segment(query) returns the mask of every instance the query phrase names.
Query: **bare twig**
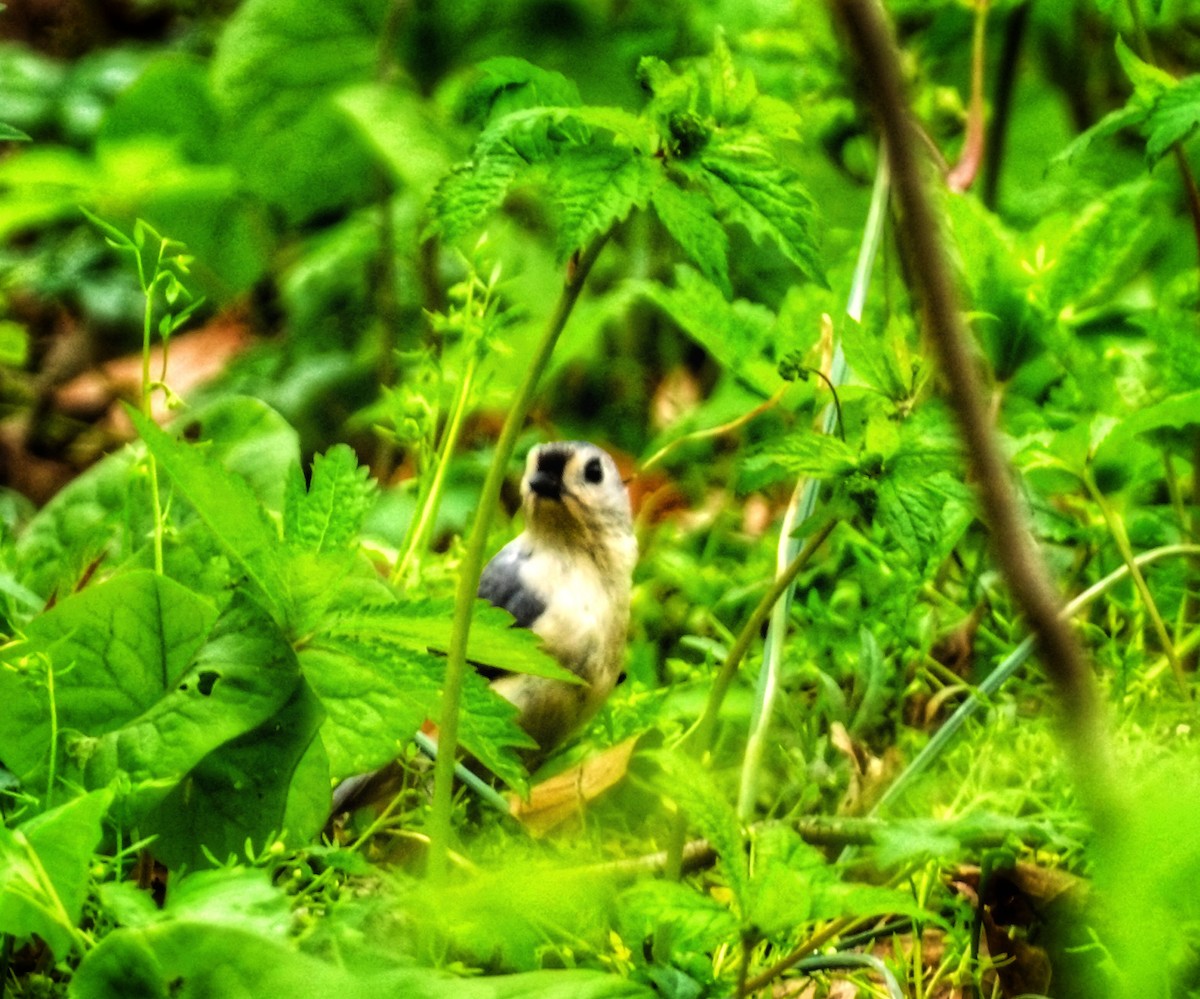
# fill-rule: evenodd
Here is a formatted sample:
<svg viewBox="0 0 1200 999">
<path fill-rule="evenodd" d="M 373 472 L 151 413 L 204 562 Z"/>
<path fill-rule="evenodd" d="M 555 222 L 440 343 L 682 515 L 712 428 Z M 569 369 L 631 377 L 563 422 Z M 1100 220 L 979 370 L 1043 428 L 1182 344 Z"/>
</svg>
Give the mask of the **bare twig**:
<svg viewBox="0 0 1200 999">
<path fill-rule="evenodd" d="M 986 522 L 990 528 L 995 558 L 1014 597 L 1024 611 L 1030 627 L 1039 640 L 1043 663 L 1061 701 L 1062 728 L 1079 778 L 1096 818 L 1107 817 L 1114 802 L 1106 731 L 1090 665 L 1061 614 L 1061 602 L 1025 522 L 1006 463 L 991 426 L 979 376 L 945 254 L 940 226 L 925 185 L 925 166 L 919 159 L 920 138 L 907 104 L 891 28 L 876 0 L 829 0 L 862 66 L 866 85 L 891 157 L 899 215 L 899 231 L 909 260 L 914 296 L 922 304 L 925 328 L 940 362 Z"/>
</svg>

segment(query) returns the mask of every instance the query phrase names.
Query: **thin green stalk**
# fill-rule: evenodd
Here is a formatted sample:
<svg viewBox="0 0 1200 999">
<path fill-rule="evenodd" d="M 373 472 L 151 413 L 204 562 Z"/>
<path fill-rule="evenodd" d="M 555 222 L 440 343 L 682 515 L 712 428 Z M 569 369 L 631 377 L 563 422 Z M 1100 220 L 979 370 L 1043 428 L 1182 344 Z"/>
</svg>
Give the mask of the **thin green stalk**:
<svg viewBox="0 0 1200 999">
<path fill-rule="evenodd" d="M 430 846 L 427 871 L 429 879 L 436 884 L 445 881 L 450 843 L 454 769 L 457 754 L 460 706 L 466 667 L 466 647 L 492 516 L 515 444 L 533 400 L 535 389 L 573 310 L 589 272 L 608 238 L 606 233 L 593 241 L 570 266 L 560 296 L 515 396 L 500 435 L 480 497 L 479 506 L 466 544 L 459 575 L 455 612 L 446 667 L 442 712 L 439 724 L 439 750 L 434 773 L 434 792 L 429 821 Z"/>
<path fill-rule="evenodd" d="M 1086 488 L 1103 515 L 1124 562 L 1129 569 L 1133 582 L 1140 596 L 1177 681 L 1182 695 L 1187 698 L 1189 694 L 1187 679 L 1168 630 L 1146 581 L 1138 566 L 1123 522 L 1099 489 L 1090 469 L 1084 469 L 1083 480 Z"/>
<path fill-rule="evenodd" d="M 777 576 L 739 632 L 722 665 L 721 669 L 713 683 L 702 715 L 691 732 L 690 741 L 698 758 L 706 759 L 711 751 L 721 706 L 742 660 L 777 602 L 837 524 L 832 520 L 810 538 L 784 571 Z"/>
<path fill-rule="evenodd" d="M 47 784 L 45 807 L 47 811 L 53 807 L 54 786 L 57 774 L 57 756 L 58 722 L 53 668 L 53 664 L 47 659 L 47 679 L 48 701 L 50 716 L 50 739 Z"/>
<path fill-rule="evenodd" d="M 761 768 L 778 690 L 783 643 L 795 587 L 788 586 L 772 609 L 741 773 L 737 805 L 738 816 L 746 821 L 753 812 Z M 881 147 L 870 205 L 846 307 L 847 314 L 857 323 L 862 319 L 870 278 L 882 239 L 889 186 L 889 172 L 886 156 Z M 820 490 L 820 481 L 803 477 L 798 480 L 782 523 L 777 555 L 777 574 L 782 573 L 799 550 L 802 540 L 795 535 L 796 528 L 808 518 L 816 508 Z M 823 413 L 823 432 L 829 435 L 835 426 L 841 429 L 841 416 L 836 389 L 850 376 L 840 342 L 836 346 L 828 382 L 835 400 Z"/>
<path fill-rule="evenodd" d="M 156 280 L 146 285 L 140 255 L 138 253 L 138 271 L 144 291 L 143 337 L 141 411 L 149 420 L 152 409 L 152 381 L 150 367 L 150 358 L 153 327 L 153 308 L 154 292 L 165 243 L 160 242 L 158 258 L 155 265 Z M 155 572 L 160 575 L 164 573 L 164 524 L 155 455 L 147 451 L 146 457 L 148 466 L 154 519 L 153 536 Z"/>
<path fill-rule="evenodd" d="M 978 711 L 1029 658 L 1036 645 L 1035 635 L 1028 635 L 979 685 L 942 725 L 926 745 L 892 783 L 869 812 L 870 817 L 881 814 L 903 794 L 936 760 L 970 717 Z M 1064 619 L 1069 619 L 1120 582 L 1130 573 L 1130 565 L 1122 565 L 1065 604 L 1061 613 Z M 1138 569 L 1162 558 L 1175 556 L 1194 557 L 1200 554 L 1200 545 L 1172 545 L 1150 550 L 1132 560 Z"/>
</svg>

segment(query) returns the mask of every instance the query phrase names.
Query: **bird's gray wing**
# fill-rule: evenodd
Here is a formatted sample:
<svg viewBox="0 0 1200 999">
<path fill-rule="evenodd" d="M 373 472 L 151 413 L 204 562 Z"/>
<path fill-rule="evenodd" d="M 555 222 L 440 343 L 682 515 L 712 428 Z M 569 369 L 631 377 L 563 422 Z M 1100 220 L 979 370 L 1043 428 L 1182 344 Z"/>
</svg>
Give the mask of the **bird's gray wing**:
<svg viewBox="0 0 1200 999">
<path fill-rule="evenodd" d="M 485 567 L 480 580 L 478 595 L 512 614 L 518 626 L 529 629 L 546 609 L 546 600 L 529 587 L 522 577 L 522 567 L 528 562 L 529 553 L 517 540 L 504 547 Z"/>
</svg>

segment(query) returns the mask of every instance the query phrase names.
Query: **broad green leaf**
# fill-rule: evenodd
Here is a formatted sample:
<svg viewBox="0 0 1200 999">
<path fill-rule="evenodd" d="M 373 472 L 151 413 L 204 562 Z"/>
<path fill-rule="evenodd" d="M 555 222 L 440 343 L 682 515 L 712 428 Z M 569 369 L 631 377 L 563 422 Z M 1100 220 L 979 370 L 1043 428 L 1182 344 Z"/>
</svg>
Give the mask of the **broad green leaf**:
<svg viewBox="0 0 1200 999">
<path fill-rule="evenodd" d="M 699 192 L 687 191 L 671 183 L 664 183 L 656 188 L 651 197 L 651 204 L 663 226 L 705 278 L 722 291 L 726 298 L 732 297 L 728 266 L 728 236 L 713 215 L 713 207 L 709 199 Z"/>
<path fill-rule="evenodd" d="M 738 932 L 738 920 L 728 908 L 711 895 L 685 883 L 658 879 L 640 881 L 621 893 L 616 910 L 623 938 L 629 940 L 648 940 L 665 931 L 675 953 L 702 952 L 716 941 L 733 938 Z"/>
<path fill-rule="evenodd" d="M 112 801 L 112 792 L 103 788 L 41 814 L 14 829 L 0 827 L 0 932 L 24 941 L 38 935 L 58 958 L 64 958 L 78 938 L 76 934 L 88 888 L 92 855 L 103 833 L 101 822 Z"/>
<path fill-rule="evenodd" d="M 822 285 L 826 283 L 813 230 L 816 222 L 816 209 L 798 174 L 783 165 L 756 144 L 727 144 L 707 146 L 700 158 L 701 177 L 719 209 L 732 221 L 743 225 L 754 239 L 770 242 L 809 279 Z"/>
<path fill-rule="evenodd" d="M 220 861 L 241 855 L 247 841 L 260 849 L 277 840 L 294 847 L 306 844 L 323 826 L 330 808 L 330 780 L 328 762 L 317 736 L 325 715 L 320 703 L 305 682 L 295 686 L 291 698 L 263 723 L 213 750 L 143 819 L 139 827 L 143 835 L 155 835 L 155 855 L 172 869 L 196 870 L 209 866 L 205 850 Z"/>
<path fill-rule="evenodd" d="M 284 536 L 288 543 L 302 550 L 320 553 L 350 549 L 356 544 L 364 519 L 374 500 L 377 487 L 367 468 L 359 466 L 356 454 L 348 445 L 338 444 L 313 460 L 310 482 L 306 492 L 298 468 L 288 481 L 288 493 L 284 511 Z"/>
<path fill-rule="evenodd" d="M 213 90 L 231 126 L 237 159 L 246 185 L 269 203 L 278 206 L 292 222 L 303 221 L 316 213 L 364 200 L 371 195 L 374 180 L 371 158 L 357 132 L 333 103 L 341 88 L 375 78 L 385 5 L 367 0 L 334 0 L 316 5 L 299 0 L 252 0 L 239 6 L 222 31 L 213 62 Z"/>
<path fill-rule="evenodd" d="M 627 217 L 634 208 L 644 208 L 653 190 L 663 183 L 663 176 L 655 161 L 617 146 L 572 146 L 553 159 L 549 168 L 548 187 L 558 219 L 557 252 L 560 260 L 564 260 Z"/>
<path fill-rule="evenodd" d="M 285 600 L 283 547 L 278 532 L 245 480 L 224 468 L 202 448 L 189 445 L 172 437 L 136 411 L 129 409 L 129 415 L 149 449 L 178 490 L 195 509 L 229 557 L 239 565 L 254 582 L 262 595 L 275 607 L 281 609 Z"/>
<path fill-rule="evenodd" d="M 910 394 L 911 372 L 905 373 L 900 369 L 893 337 L 889 335 L 890 331 L 882 329 L 869 331 L 866 327 L 845 316 L 839 324 L 842 343 L 849 367 L 869 385 L 891 400 L 902 400 Z"/>
<path fill-rule="evenodd" d="M 43 598 L 72 591 L 92 562 L 99 560 L 106 570 L 121 564 L 147 548 L 151 525 L 148 477 L 138 472 L 139 457 L 131 447 L 113 453 L 74 479 L 41 508 L 17 539 L 16 550 L 19 581 Z"/>
<path fill-rule="evenodd" d="M 374 147 L 398 181 L 426 197 L 435 179 L 445 174 L 458 152 L 452 149 L 445 123 L 431 114 L 428 105 L 415 93 L 392 84 L 365 83 L 340 92 L 336 102 L 357 127 L 363 139 Z"/>
<path fill-rule="evenodd" d="M 366 641 L 383 641 L 421 652 L 448 652 L 453 613 L 453 601 L 412 602 L 372 607 L 335 615 L 323 626 L 323 634 L 332 638 L 351 637 Z M 541 648 L 540 640 L 529 630 L 516 628 L 511 614 L 484 601 L 477 601 L 468 641 L 467 661 L 484 666 L 575 683 L 581 682 L 575 675 L 561 666 Z"/>
<path fill-rule="evenodd" d="M 944 470 L 926 474 L 915 471 L 911 474 L 900 473 L 886 476 L 879 482 L 876 518 L 899 547 L 924 566 L 933 552 L 942 553 L 954 544 L 971 521 L 972 497 L 961 477 Z"/>
<path fill-rule="evenodd" d="M 768 396 L 780 382 L 775 365 L 764 356 L 772 345 L 774 317 L 763 305 L 741 299 L 729 302 L 718 287 L 712 284 L 690 267 L 681 264 L 675 269 L 676 282 L 673 288 L 657 283 L 638 284 L 639 292 L 669 315 L 675 323 L 748 387 L 763 396 Z"/>
<path fill-rule="evenodd" d="M 359 635 L 322 635 L 298 653 L 305 677 L 319 696 L 328 716 L 321 735 L 330 757 L 330 771 L 336 776 L 347 776 L 377 767 L 392 759 L 427 719 L 437 719 L 441 713 L 441 689 L 445 667 L 445 659 L 382 639 L 367 628 Z M 522 787 L 524 772 L 510 751 L 535 745 L 516 724 L 516 708 L 490 690 L 484 678 L 469 670 L 464 684 L 460 739 L 465 748 L 510 785 Z"/>
<path fill-rule="evenodd" d="M 613 975 L 583 970 L 539 971 L 490 977 L 458 978 L 430 969 L 392 966 L 382 961 L 338 964 L 328 963 L 298 949 L 293 943 L 209 921 L 180 920 L 140 929 L 118 929 L 105 937 L 85 958 L 70 984 L 71 999 L 213 999 L 262 999 L 267 996 L 344 996 L 360 999 L 496 999 L 655 999 L 650 988 Z"/>
<path fill-rule="evenodd" d="M 70 730 L 97 737 L 113 731 L 149 709 L 182 678 L 217 617 L 211 605 L 176 582 L 143 570 L 93 585 L 67 598 L 29 624 L 25 641 L 7 647 L 0 658 L 0 698 L 7 706 L 6 724 L 0 727 L 0 758 L 26 780 L 47 763 L 52 725 L 50 687 L 53 682 L 56 725 L 59 731 Z"/>
<path fill-rule="evenodd" d="M 1128 279 L 1130 265 L 1142 249 L 1142 236 L 1153 221 L 1146 209 L 1148 183 L 1139 182 L 1115 188 L 1090 205 L 1077 216 L 1068 230 L 1046 282 L 1047 305 L 1055 315 L 1065 312 L 1069 316 L 1083 306 L 1103 299 Z"/>
<path fill-rule="evenodd" d="M 142 713 L 99 735 L 87 731 L 66 737 L 65 776 L 92 788 L 106 785 L 121 773 L 134 785 L 125 817 L 136 818 L 141 809 L 152 806 L 213 750 L 263 724 L 288 702 L 300 678 L 295 654 L 268 614 L 239 591 L 219 618 L 189 669 L 173 683 L 173 688 Z"/>
</svg>

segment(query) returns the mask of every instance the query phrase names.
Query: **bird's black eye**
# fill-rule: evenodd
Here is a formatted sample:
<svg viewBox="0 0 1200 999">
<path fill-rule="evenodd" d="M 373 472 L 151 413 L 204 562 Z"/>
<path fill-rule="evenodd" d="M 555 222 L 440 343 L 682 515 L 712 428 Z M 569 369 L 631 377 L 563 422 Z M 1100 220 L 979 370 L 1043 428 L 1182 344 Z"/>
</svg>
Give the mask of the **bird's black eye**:
<svg viewBox="0 0 1200 999">
<path fill-rule="evenodd" d="M 603 469 L 602 464 L 599 458 L 592 458 L 586 464 L 584 470 L 584 476 L 586 481 L 590 483 L 596 484 L 603 481 Z"/>
</svg>

